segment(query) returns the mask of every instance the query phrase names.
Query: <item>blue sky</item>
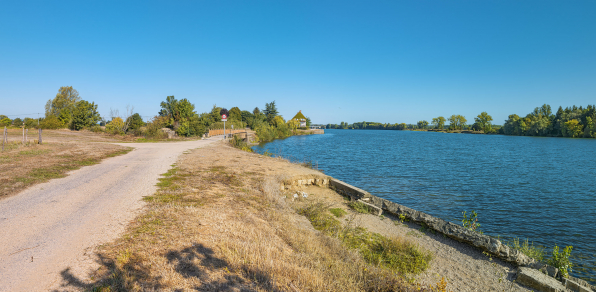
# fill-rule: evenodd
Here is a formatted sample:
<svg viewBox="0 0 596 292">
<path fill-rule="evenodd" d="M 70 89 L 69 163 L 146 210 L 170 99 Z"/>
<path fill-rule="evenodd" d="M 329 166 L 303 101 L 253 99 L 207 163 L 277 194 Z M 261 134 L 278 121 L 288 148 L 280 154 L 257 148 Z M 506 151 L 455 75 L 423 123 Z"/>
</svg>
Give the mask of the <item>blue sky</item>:
<svg viewBox="0 0 596 292">
<path fill-rule="evenodd" d="M 275 100 L 283 117 L 290 118 L 300 109 L 316 123 L 331 123 L 367 121 L 413 123 L 439 116 L 464 115 L 470 121 L 482 111 L 487 111 L 499 125 L 511 114 L 525 115 L 545 102 L 553 107 L 596 104 L 596 1 L 423 1 L 277 1 L 0 1 L 0 114 L 10 115 L 43 112 L 46 101 L 54 97 L 60 86 L 73 86 L 85 100 L 97 102 L 101 115 L 107 115 L 111 107 L 122 112 L 129 103 L 143 116 L 154 116 L 159 110 L 159 103 L 169 95 L 189 99 L 199 112 L 209 111 L 214 104 L 228 108 L 235 106 L 247 111 Z"/>
</svg>

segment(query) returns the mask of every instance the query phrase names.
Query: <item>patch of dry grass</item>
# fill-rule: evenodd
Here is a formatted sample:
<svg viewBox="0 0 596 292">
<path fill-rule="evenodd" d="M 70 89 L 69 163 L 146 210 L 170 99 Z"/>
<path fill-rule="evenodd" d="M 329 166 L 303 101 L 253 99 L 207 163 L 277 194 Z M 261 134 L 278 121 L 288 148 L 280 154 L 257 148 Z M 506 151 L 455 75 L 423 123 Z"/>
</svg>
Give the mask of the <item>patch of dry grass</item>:
<svg viewBox="0 0 596 292">
<path fill-rule="evenodd" d="M 12 147 L 5 147 L 5 151 L 0 153 L 0 198 L 15 194 L 28 187 L 35 184 L 45 182 L 51 179 L 56 178 L 64 177 L 68 171 L 74 170 L 84 166 L 95 164 L 106 158 L 127 153 L 133 149 L 116 145 L 96 143 L 45 143 L 41 145 L 37 144 L 31 144 L 27 146 L 20 144 L 10 144 Z"/>
<path fill-rule="evenodd" d="M 420 291 L 394 271 L 375 264 L 368 263 L 357 250 L 348 248 L 338 239 L 318 231 L 284 199 L 280 191 L 281 176 L 266 175 L 264 169 L 285 169 L 288 176 L 296 166 L 284 161 L 271 159 L 263 160 L 257 155 L 220 145 L 192 151 L 180 159 L 178 164 L 162 177 L 157 194 L 146 198 L 148 204 L 146 212 L 135 220 L 122 238 L 101 248 L 98 259 L 101 268 L 88 279 L 76 279 L 67 270 L 63 272 L 63 287 L 99 291 L 342 291 Z"/>
</svg>

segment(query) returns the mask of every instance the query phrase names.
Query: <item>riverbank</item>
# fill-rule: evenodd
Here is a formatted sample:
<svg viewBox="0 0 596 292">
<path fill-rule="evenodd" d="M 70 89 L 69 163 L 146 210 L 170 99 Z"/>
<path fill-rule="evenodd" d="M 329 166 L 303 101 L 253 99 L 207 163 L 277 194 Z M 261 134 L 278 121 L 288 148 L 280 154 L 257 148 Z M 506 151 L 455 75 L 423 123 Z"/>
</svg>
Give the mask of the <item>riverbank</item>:
<svg viewBox="0 0 596 292">
<path fill-rule="evenodd" d="M 130 223 L 126 233 L 119 239 L 95 250 L 96 264 L 89 273 L 75 274 L 66 269 L 59 290 L 81 290 L 99 288 L 142 290 L 181 290 L 312 291 L 330 290 L 362 291 L 390 286 L 405 291 L 437 285 L 444 278 L 447 284 L 447 291 L 528 291 L 512 281 L 513 267 L 496 259 L 491 259 L 478 250 L 427 230 L 412 222 L 404 222 L 389 215 L 382 217 L 355 212 L 342 195 L 324 186 L 325 174 L 281 159 L 268 157 L 235 149 L 222 142 L 215 145 L 190 151 L 181 157 L 175 167 L 164 176 L 155 195 L 146 198 L 147 206 L 143 214 Z M 433 255 L 428 267 L 420 274 L 396 276 L 380 266 L 367 262 L 363 255 L 323 232 L 319 232 L 300 212 L 298 207 L 321 202 L 328 209 L 341 209 L 348 214 L 338 219 L 345 227 L 349 223 L 389 238 L 397 238 Z M 295 185 L 281 191 L 280 184 Z"/>
</svg>

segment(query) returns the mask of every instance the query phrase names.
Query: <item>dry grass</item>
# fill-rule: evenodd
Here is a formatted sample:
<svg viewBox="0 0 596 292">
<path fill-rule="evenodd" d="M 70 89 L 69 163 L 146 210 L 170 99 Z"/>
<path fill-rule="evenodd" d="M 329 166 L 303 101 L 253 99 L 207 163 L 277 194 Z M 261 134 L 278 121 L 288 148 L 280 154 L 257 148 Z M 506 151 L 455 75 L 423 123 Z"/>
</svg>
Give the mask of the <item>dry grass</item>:
<svg viewBox="0 0 596 292">
<path fill-rule="evenodd" d="M 60 143 L 54 142 L 45 143 L 41 145 L 32 143 L 27 145 L 22 145 L 22 143 L 16 143 L 14 137 L 10 136 L 9 140 L 9 144 L 5 145 L 5 151 L 0 153 L 0 198 L 15 194 L 29 186 L 56 178 L 64 177 L 68 171 L 74 170 L 84 166 L 95 164 L 105 158 L 127 153 L 131 148 L 108 144 L 99 143 L 77 142 L 72 142 L 65 138 Z"/>
<path fill-rule="evenodd" d="M 219 144 L 186 154 L 159 182 L 160 189 L 155 195 L 145 198 L 148 203 L 146 212 L 135 220 L 122 238 L 101 248 L 98 259 L 100 267 L 89 279 L 77 279 L 67 270 L 63 272 L 64 289 L 103 291 L 355 291 L 421 291 L 390 269 L 367 262 L 356 249 L 349 249 L 338 239 L 316 230 L 304 216 L 298 214 L 280 191 L 280 181 L 294 175 L 313 175 L 313 171 L 278 159 L 267 158 Z"/>
</svg>

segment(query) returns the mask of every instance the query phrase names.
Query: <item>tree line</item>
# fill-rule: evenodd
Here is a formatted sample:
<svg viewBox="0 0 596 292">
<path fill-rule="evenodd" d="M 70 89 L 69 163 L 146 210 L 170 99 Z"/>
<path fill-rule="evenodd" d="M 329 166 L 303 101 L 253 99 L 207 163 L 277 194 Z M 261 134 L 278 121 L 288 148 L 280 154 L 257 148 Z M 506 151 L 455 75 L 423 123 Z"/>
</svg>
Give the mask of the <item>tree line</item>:
<svg viewBox="0 0 596 292">
<path fill-rule="evenodd" d="M 390 130 L 436 130 L 459 131 L 466 130 L 489 134 L 497 134 L 527 136 L 570 137 L 596 138 L 596 106 L 590 104 L 586 108 L 574 106 L 563 109 L 561 105 L 554 115 L 550 105 L 545 104 L 523 117 L 514 114 L 509 115 L 503 126 L 492 124 L 493 118 L 487 112 L 483 112 L 474 118 L 474 124 L 467 124 L 467 119 L 461 115 L 452 115 L 447 118 L 440 116 L 432 119 L 430 124 L 425 120 L 419 121 L 415 124 L 397 123 L 358 122 L 351 124 L 344 122 L 337 124 L 326 124 L 327 129 L 367 129 Z"/>
<path fill-rule="evenodd" d="M 222 129 L 224 125 L 220 115 L 221 107 L 214 105 L 210 111 L 198 114 L 195 109 L 195 105 L 185 98 L 179 100 L 172 96 L 167 96 L 165 100 L 160 103 L 160 111 L 152 118 L 145 121 L 139 113 L 134 113 L 134 107 L 128 106 L 122 115 L 118 110 L 111 109 L 108 117 L 102 117 L 97 110 L 98 105 L 82 99 L 77 90 L 70 86 L 62 86 L 55 97 L 47 102 L 45 108 L 45 117 L 38 119 L 27 118 L 23 120 L 16 118 L 12 120 L 4 115 L 0 115 L 0 126 L 52 129 L 68 128 L 74 130 L 81 130 L 85 129 L 96 132 L 106 132 L 112 134 L 129 134 L 154 138 L 162 138 L 166 135 L 161 128 L 168 128 L 176 132 L 180 136 L 188 137 L 195 136 L 201 136 L 210 129 Z M 299 122 L 294 119 L 286 120 L 279 114 L 275 101 L 265 104 L 263 111 L 256 107 L 251 111 L 245 110 L 235 107 L 230 108 L 226 127 L 239 129 L 247 127 L 256 131 L 261 141 L 268 141 L 293 135 L 299 127 Z M 311 121 L 307 116 L 307 127 Z"/>
</svg>

